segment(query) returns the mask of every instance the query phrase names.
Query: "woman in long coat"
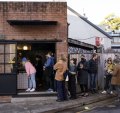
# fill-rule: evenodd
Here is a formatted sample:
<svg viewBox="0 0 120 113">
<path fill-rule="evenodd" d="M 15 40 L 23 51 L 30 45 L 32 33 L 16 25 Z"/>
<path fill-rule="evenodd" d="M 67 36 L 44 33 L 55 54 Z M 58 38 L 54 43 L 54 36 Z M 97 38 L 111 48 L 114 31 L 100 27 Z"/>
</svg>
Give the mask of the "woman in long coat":
<svg viewBox="0 0 120 113">
<path fill-rule="evenodd" d="M 118 97 L 118 101 L 120 101 L 120 63 L 119 65 L 120 61 L 117 59 L 114 60 L 115 67 L 114 65 L 112 77 L 111 84 L 114 85 L 117 92 Z"/>
<path fill-rule="evenodd" d="M 78 77 L 76 78 L 78 78 L 78 82 L 80 86 L 81 90 L 81 96 L 88 96 L 88 69 L 87 71 L 88 67 L 87 62 L 84 55 L 83 54 L 81 60 L 78 64 L 77 69 L 78 73 Z"/>
<path fill-rule="evenodd" d="M 66 58 L 65 57 L 61 55 L 61 57 L 58 62 L 54 65 L 54 70 L 56 70 L 55 78 L 56 82 L 57 91 L 58 95 L 57 96 L 57 100 L 55 100 L 59 102 L 67 100 L 67 94 L 66 90 L 65 85 L 64 75 L 68 68 L 67 65 Z"/>
</svg>

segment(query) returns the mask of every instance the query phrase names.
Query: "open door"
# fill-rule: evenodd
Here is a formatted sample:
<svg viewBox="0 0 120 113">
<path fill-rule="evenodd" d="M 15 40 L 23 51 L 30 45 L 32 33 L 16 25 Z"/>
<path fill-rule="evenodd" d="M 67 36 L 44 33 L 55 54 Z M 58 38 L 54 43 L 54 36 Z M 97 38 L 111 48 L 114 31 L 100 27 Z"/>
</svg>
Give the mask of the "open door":
<svg viewBox="0 0 120 113">
<path fill-rule="evenodd" d="M 17 68 L 17 65 L 16 60 L 17 62 L 16 53 L 16 45 L 18 45 L 14 42 L 15 43 L 5 42 L 0 42 L 0 95 L 12 95 L 17 93 L 17 70 L 16 72 Z"/>
</svg>

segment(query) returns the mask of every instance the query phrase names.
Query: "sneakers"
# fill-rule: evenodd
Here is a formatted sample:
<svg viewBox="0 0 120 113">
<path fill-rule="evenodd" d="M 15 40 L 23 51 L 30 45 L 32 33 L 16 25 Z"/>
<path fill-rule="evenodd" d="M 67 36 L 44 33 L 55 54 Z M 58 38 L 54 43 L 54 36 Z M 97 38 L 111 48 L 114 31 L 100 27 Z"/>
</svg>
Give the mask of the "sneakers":
<svg viewBox="0 0 120 113">
<path fill-rule="evenodd" d="M 33 89 L 29 88 L 25 91 L 28 92 L 34 92 L 35 90 L 35 88 L 31 88 Z"/>
<path fill-rule="evenodd" d="M 33 88 L 29 91 L 32 92 L 36 91 L 35 90 L 35 88 Z"/>
<path fill-rule="evenodd" d="M 114 94 L 112 90 L 110 93 L 112 96 Z"/>
<path fill-rule="evenodd" d="M 27 92 L 31 90 L 31 88 L 29 88 L 26 90 Z"/>
<path fill-rule="evenodd" d="M 107 94 L 107 91 L 104 90 L 102 93 L 103 94 Z"/>
<path fill-rule="evenodd" d="M 53 92 L 53 89 L 50 88 L 46 91 L 49 92 Z"/>
<path fill-rule="evenodd" d="M 85 93 L 84 96 L 85 97 L 89 96 L 89 94 L 87 93 Z"/>
</svg>

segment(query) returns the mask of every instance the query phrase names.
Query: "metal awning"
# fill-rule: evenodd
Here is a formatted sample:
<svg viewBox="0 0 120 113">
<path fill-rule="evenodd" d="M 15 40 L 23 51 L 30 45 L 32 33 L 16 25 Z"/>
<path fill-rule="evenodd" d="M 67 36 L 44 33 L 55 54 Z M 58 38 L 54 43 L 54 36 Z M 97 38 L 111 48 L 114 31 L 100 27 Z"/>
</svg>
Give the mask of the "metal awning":
<svg viewBox="0 0 120 113">
<path fill-rule="evenodd" d="M 68 42 L 69 46 L 81 48 L 85 49 L 92 50 L 96 48 L 96 46 L 82 42 L 74 39 L 68 38 Z"/>
<path fill-rule="evenodd" d="M 57 25 L 58 22 L 56 21 L 50 21 L 36 20 L 7 20 L 7 22 L 11 25 Z"/>
<path fill-rule="evenodd" d="M 21 40 L 17 40 L 13 39 L 15 40 L 0 40 L 0 44 L 3 43 L 9 43 L 7 44 L 12 43 L 53 43 L 62 42 L 62 40 L 54 39 L 55 40 L 50 39 L 52 40 L 45 40 L 47 39 L 41 40 L 24 40 L 26 39 Z"/>
</svg>

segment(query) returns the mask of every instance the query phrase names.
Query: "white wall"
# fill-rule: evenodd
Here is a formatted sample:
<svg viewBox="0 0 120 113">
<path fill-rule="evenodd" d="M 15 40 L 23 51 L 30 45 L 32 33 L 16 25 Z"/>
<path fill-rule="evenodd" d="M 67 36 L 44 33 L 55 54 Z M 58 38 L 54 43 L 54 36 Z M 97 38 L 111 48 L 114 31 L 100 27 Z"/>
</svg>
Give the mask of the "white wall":
<svg viewBox="0 0 120 113">
<path fill-rule="evenodd" d="M 104 38 L 104 49 L 111 48 L 111 39 L 107 38 L 107 36 L 102 33 L 83 20 L 77 16 L 73 14 L 69 11 L 68 12 L 68 20 L 67 18 L 69 25 L 70 23 L 68 33 L 68 37 L 71 38 L 79 40 L 82 42 L 88 43 L 94 45 L 95 45 L 95 37 L 99 37 Z"/>
</svg>

